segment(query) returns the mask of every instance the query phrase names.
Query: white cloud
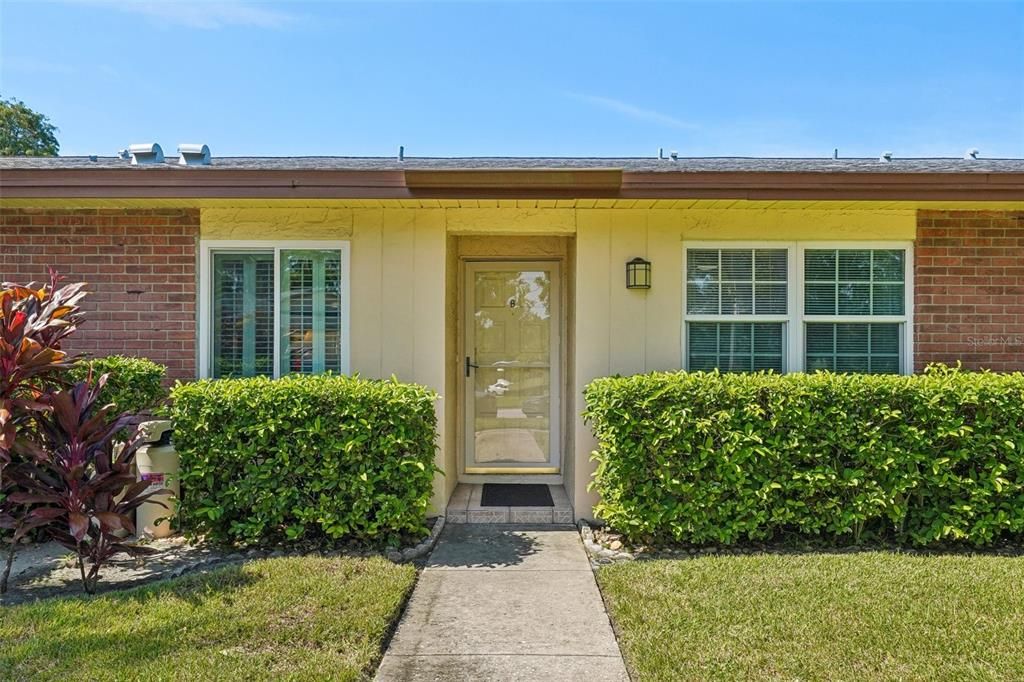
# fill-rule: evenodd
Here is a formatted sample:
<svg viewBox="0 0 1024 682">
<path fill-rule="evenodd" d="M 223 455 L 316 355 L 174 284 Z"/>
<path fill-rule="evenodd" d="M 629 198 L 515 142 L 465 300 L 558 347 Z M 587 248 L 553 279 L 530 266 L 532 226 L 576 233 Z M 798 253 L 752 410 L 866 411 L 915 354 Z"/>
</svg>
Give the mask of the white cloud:
<svg viewBox="0 0 1024 682">
<path fill-rule="evenodd" d="M 158 24 L 184 26 L 190 28 L 210 30 L 233 26 L 243 26 L 274 29 L 293 24 L 298 19 L 296 15 L 260 4 L 243 0 L 169 0 L 157 1 L 135 0 L 77 0 L 85 3 L 143 16 Z"/>
<path fill-rule="evenodd" d="M 699 130 L 700 126 L 661 112 L 636 106 L 626 102 L 612 98 L 566 91 L 565 95 L 592 105 L 622 114 L 633 119 L 651 122 L 662 126 L 685 130 Z"/>
</svg>

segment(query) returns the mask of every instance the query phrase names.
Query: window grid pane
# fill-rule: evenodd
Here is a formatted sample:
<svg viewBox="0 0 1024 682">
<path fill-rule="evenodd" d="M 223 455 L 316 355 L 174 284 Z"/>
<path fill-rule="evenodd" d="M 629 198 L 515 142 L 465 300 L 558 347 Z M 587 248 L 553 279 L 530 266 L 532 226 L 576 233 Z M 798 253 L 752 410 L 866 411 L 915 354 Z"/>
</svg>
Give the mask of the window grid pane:
<svg viewBox="0 0 1024 682">
<path fill-rule="evenodd" d="M 805 327 L 805 371 L 829 370 L 839 372 L 882 373 L 899 373 L 901 362 L 901 323 L 807 323 Z"/>
<path fill-rule="evenodd" d="M 788 310 L 788 253 L 786 249 L 687 249 L 686 313 L 690 315 L 786 315 Z"/>
<path fill-rule="evenodd" d="M 326 371 L 341 371 L 342 362 L 341 351 L 341 265 L 339 251 L 308 251 L 292 250 L 282 252 L 281 264 L 282 270 L 281 322 L 282 326 L 281 373 L 320 373 Z"/>
<path fill-rule="evenodd" d="M 693 322 L 687 324 L 688 336 L 688 371 L 709 371 L 717 368 L 723 372 L 753 371 L 770 369 L 780 373 L 784 370 L 784 323 Z"/>
<path fill-rule="evenodd" d="M 804 290 L 805 296 L 804 315 L 848 315 L 859 316 L 882 315 L 905 315 L 905 266 L 906 252 L 901 250 L 829 249 L 809 249 L 804 252 Z"/>
<path fill-rule="evenodd" d="M 280 250 L 280 289 L 274 289 L 278 265 L 272 252 L 215 252 L 211 254 L 212 311 L 210 376 L 216 378 L 274 375 L 276 333 L 281 335 L 279 373 L 341 371 L 343 366 L 342 347 L 342 287 L 341 252 L 336 250 Z M 275 325 L 276 305 L 280 305 L 280 332 Z"/>
<path fill-rule="evenodd" d="M 273 340 L 273 254 L 213 254 L 213 318 L 215 327 L 213 331 L 212 376 L 216 378 L 248 376 L 272 374 Z"/>
<path fill-rule="evenodd" d="M 313 355 L 314 343 L 314 291 L 313 260 L 293 255 L 283 255 L 282 286 L 282 374 L 293 373 L 309 373 L 313 371 L 314 359 Z"/>
</svg>

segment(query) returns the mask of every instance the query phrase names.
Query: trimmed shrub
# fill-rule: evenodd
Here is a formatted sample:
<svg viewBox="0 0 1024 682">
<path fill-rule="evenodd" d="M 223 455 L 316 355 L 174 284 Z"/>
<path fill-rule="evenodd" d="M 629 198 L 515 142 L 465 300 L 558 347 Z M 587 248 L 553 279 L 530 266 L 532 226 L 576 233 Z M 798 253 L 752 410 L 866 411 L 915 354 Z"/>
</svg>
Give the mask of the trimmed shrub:
<svg viewBox="0 0 1024 682">
<path fill-rule="evenodd" d="M 100 393 L 99 404 L 115 403 L 118 412 L 148 413 L 166 399 L 168 392 L 163 383 L 166 377 L 166 367 L 145 358 L 112 355 L 104 357 L 81 360 L 71 368 L 69 375 L 73 382 L 85 381 L 91 367 L 95 378 L 110 373 L 108 381 Z"/>
<path fill-rule="evenodd" d="M 968 373 L 936 366 L 917 376 L 842 375 L 827 373 L 778 375 L 772 374 L 662 373 L 597 379 L 586 388 L 586 415 L 599 443 L 593 487 L 602 496 L 596 514 L 633 539 L 717 543 L 770 539 L 793 533 L 845 543 L 869 537 L 921 545 L 943 541 L 963 541 L 983 545 L 1024 533 L 1024 374 Z"/>
<path fill-rule="evenodd" d="M 180 455 L 182 498 L 179 513 L 180 527 L 193 534 L 203 534 L 214 541 L 248 544 L 266 540 L 328 540 L 393 541 L 404 535 L 423 535 L 435 468 L 435 394 L 425 388 L 391 381 L 371 381 L 336 375 L 308 376 L 296 375 L 274 380 L 266 378 L 208 380 L 176 385 L 172 391 L 173 441 Z"/>
</svg>

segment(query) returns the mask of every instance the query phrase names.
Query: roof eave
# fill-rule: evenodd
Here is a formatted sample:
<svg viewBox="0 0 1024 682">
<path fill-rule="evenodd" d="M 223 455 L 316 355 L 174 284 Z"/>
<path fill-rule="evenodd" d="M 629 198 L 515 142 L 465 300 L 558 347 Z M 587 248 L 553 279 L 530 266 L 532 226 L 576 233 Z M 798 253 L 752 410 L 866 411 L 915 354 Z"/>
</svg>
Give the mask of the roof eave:
<svg viewBox="0 0 1024 682">
<path fill-rule="evenodd" d="M 0 196 L 11 198 L 121 198 L 404 199 L 408 198 L 545 199 L 601 198 L 620 199 L 865 200 L 1024 201 L 1024 173 L 977 173 L 750 172 L 625 172 L 616 169 L 550 170 L 363 171 L 208 170 L 177 172 L 160 169 L 141 171 L 136 169 L 7 169 L 0 176 Z"/>
</svg>

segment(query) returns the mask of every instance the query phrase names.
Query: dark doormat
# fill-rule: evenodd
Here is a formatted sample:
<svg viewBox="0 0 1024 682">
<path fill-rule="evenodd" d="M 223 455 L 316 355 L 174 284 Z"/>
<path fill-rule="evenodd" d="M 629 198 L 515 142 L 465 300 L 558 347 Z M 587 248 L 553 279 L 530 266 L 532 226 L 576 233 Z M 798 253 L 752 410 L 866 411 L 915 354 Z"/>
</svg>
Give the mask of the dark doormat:
<svg viewBox="0 0 1024 682">
<path fill-rule="evenodd" d="M 542 484 L 484 484 L 482 491 L 481 507 L 522 507 L 526 506 L 553 507 L 553 502 L 548 485 Z"/>
</svg>

